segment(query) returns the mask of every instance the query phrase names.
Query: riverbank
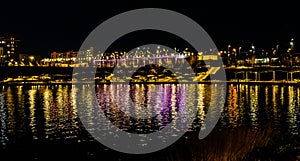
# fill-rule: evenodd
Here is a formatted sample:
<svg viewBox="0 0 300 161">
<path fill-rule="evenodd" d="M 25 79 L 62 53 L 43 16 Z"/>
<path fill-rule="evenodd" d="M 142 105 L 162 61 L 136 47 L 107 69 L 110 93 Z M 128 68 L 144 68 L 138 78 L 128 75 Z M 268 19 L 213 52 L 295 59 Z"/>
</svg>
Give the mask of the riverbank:
<svg viewBox="0 0 300 161">
<path fill-rule="evenodd" d="M 130 82 L 129 84 L 196 84 L 194 83 L 203 84 L 225 84 L 223 83 L 230 84 L 243 84 L 256 85 L 260 84 L 269 85 L 283 85 L 296 86 L 300 86 L 300 82 L 298 81 L 287 81 L 283 80 L 279 81 L 255 81 L 237 80 L 233 81 L 229 80 L 231 81 L 207 81 L 191 82 L 185 81 L 187 82 L 179 82 L 181 83 L 175 82 Z M 6 86 L 7 85 L 71 85 L 90 84 L 108 84 L 106 85 L 113 84 L 127 84 L 129 83 L 127 82 L 110 82 L 90 81 L 79 81 L 75 82 L 69 81 L 29 81 L 25 82 L 19 81 L 7 81 L 9 82 L 0 81 L 0 85 Z"/>
</svg>

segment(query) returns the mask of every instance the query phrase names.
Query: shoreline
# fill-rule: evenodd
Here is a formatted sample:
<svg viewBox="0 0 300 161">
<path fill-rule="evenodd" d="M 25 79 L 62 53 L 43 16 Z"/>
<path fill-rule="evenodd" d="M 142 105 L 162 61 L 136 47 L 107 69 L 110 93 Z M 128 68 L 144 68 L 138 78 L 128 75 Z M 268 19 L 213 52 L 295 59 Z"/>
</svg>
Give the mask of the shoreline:
<svg viewBox="0 0 300 161">
<path fill-rule="evenodd" d="M 211 81 L 191 82 L 180 82 L 182 83 L 174 82 L 130 82 L 129 84 L 226 84 L 240 84 L 257 85 L 261 84 L 266 85 L 283 85 L 300 86 L 300 82 L 292 81 L 248 81 L 243 80 L 239 81 Z M 23 85 L 78 85 L 91 84 L 100 85 L 104 84 L 108 85 L 115 84 L 127 84 L 129 83 L 127 82 L 96 82 L 92 81 L 72 82 L 45 82 L 41 81 L 37 82 L 31 81 L 33 82 L 23 82 L 12 81 L 8 82 L 0 82 L 1 87 L 2 86 L 13 85 L 18 85 L 16 86 Z"/>
</svg>

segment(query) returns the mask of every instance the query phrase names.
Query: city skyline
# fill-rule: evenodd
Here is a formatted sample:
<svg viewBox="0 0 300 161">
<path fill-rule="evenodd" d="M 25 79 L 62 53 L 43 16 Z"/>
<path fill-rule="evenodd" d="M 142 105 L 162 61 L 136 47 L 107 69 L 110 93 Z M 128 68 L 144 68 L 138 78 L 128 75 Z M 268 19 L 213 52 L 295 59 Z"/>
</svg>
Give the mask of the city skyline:
<svg viewBox="0 0 300 161">
<path fill-rule="evenodd" d="M 300 37 L 299 26 L 296 22 L 296 13 L 295 5 L 287 3 L 262 5 L 263 4 L 250 3 L 234 7 L 229 3 L 217 5 L 201 4 L 196 4 L 186 1 L 163 1 L 165 2 L 149 1 L 144 3 L 140 3 L 136 1 L 128 2 L 118 2 L 116 6 L 113 0 L 101 6 L 86 2 L 75 2 L 68 4 L 61 4 L 57 5 L 54 0 L 43 5 L 30 2 L 19 2 L 18 5 L 14 5 L 10 2 L 3 2 L 4 6 L 14 6 L 14 10 L 12 13 L 9 7 L 5 7 L 1 9 L 4 14 L 0 15 L 1 24 L 0 27 L 0 35 L 4 33 L 11 34 L 23 41 L 19 44 L 25 53 L 37 54 L 47 58 L 52 51 L 61 51 L 61 52 L 80 49 L 81 44 L 91 31 L 100 24 L 109 18 L 123 12 L 134 9 L 148 7 L 153 7 L 169 9 L 183 14 L 191 18 L 201 25 L 210 36 L 220 50 L 230 44 L 238 43 L 244 41 L 249 43 L 253 43 L 258 47 L 270 48 L 279 42 L 285 44 L 289 42 L 291 38 L 294 38 L 296 44 Z M 296 50 L 299 47 L 295 46 Z"/>
<path fill-rule="evenodd" d="M 145 37 L 146 36 L 141 34 L 139 35 L 135 34 L 136 38 L 129 34 L 130 36 L 125 35 L 117 40 L 105 51 L 100 51 L 105 53 L 122 52 L 128 52 L 140 46 L 148 44 L 158 44 L 165 45 L 171 48 L 176 48 L 180 51 L 184 51 L 187 48 L 194 50 L 194 48 L 189 44 L 185 42 L 176 38 L 176 40 L 170 41 L 170 39 L 165 40 L 160 40 L 156 41 L 154 37 L 147 38 L 147 41 L 140 42 L 137 40 L 141 37 Z M 219 43 L 221 40 L 216 41 L 215 43 L 218 51 L 226 51 L 229 45 L 233 49 L 237 49 L 241 48 L 242 52 L 247 52 L 247 50 L 254 46 L 255 46 L 257 52 L 261 53 L 263 51 L 271 51 L 276 48 L 283 53 L 290 48 L 290 42 L 293 41 L 297 45 L 299 41 L 293 37 L 286 37 L 285 41 L 279 41 L 267 42 L 264 44 L 258 41 L 244 40 L 238 40 L 228 41 L 224 40 L 227 43 Z M 18 54 L 26 54 L 38 56 L 42 58 L 48 58 L 54 52 L 75 52 L 79 51 L 80 46 L 72 48 L 53 48 L 49 49 L 47 53 L 41 52 L 31 52 L 30 46 L 24 46 L 24 42 L 26 45 L 26 41 L 22 39 L 19 39 L 19 37 L 15 37 L 14 34 L 8 34 L 0 34 L 0 38 L 8 39 L 12 38 L 17 39 L 18 43 Z M 295 44 L 294 49 L 295 53 L 300 51 L 300 47 Z"/>
</svg>

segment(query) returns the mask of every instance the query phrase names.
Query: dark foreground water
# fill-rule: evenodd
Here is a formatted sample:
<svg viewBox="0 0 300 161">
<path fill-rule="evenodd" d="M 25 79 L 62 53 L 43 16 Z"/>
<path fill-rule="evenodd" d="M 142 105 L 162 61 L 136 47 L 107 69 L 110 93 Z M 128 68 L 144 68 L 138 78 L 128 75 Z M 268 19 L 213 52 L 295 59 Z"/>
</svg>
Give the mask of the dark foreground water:
<svg viewBox="0 0 300 161">
<path fill-rule="evenodd" d="M 83 126 L 78 116 L 78 107 L 83 102 L 92 98 L 91 87 L 87 85 L 76 86 L 68 85 L 38 86 L 0 86 L 0 160 L 59 160 L 63 159 L 70 160 L 295 160 L 299 154 L 300 140 L 299 134 L 300 118 L 300 87 L 292 86 L 266 85 L 228 85 L 224 110 L 217 125 L 209 136 L 202 140 L 198 140 L 198 133 L 210 105 L 218 104 L 213 96 L 220 93 L 223 88 L 212 85 L 166 85 L 98 85 L 96 89 L 97 100 L 115 126 L 123 130 L 134 133 L 148 133 L 157 131 L 168 124 L 172 124 L 172 119 L 178 114 L 184 113 L 188 115 L 193 109 L 188 104 L 196 105 L 197 115 L 195 120 L 183 137 L 169 147 L 160 151 L 143 155 L 131 155 L 117 152 L 106 147 L 93 139 L 86 129 L 91 132 L 95 130 L 92 125 L 97 123 L 98 119 L 93 119 L 95 114 L 93 106 L 87 104 L 85 111 L 87 115 L 91 116 L 89 128 Z M 134 120 L 124 116 L 132 114 L 132 110 L 126 110 L 126 106 L 120 105 L 132 100 L 135 109 L 134 115 L 139 116 L 156 113 L 156 117 L 149 120 Z M 119 103 L 118 109 L 110 104 L 110 100 L 113 95 L 115 105 Z M 184 93 L 196 93 L 191 96 Z M 184 103 L 187 108 L 181 108 Z M 122 86 L 122 91 L 118 90 Z"/>
</svg>

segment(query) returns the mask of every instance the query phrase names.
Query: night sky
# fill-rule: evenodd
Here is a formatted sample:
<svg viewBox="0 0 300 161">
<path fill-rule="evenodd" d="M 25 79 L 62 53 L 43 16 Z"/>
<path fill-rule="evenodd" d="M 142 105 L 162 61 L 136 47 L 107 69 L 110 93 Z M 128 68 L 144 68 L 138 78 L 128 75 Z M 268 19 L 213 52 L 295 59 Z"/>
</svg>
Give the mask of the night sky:
<svg viewBox="0 0 300 161">
<path fill-rule="evenodd" d="M 101 1 L 98 3 L 85 1 L 83 2 L 76 2 L 62 3 L 62 1 L 49 1 L 31 2 L 25 1 L 1 2 L 0 13 L 0 35 L 7 34 L 11 34 L 16 36 L 22 41 L 21 46 L 22 52 L 47 56 L 54 51 L 61 51 L 78 50 L 81 44 L 92 30 L 104 21 L 113 16 L 132 9 L 151 7 L 170 9 L 179 12 L 188 16 L 200 24 L 208 33 L 215 42 L 219 50 L 225 49 L 228 44 L 240 44 L 242 41 L 248 43 L 253 43 L 259 48 L 270 48 L 278 44 L 287 45 L 292 36 L 295 40 L 297 50 L 297 43 L 300 38 L 300 27 L 297 23 L 299 20 L 295 2 L 283 2 L 279 4 L 275 3 L 265 4 L 243 1 L 239 4 L 224 2 L 221 4 L 214 1 L 207 2 L 201 1 L 198 3 L 186 0 L 182 1 L 161 0 L 164 2 L 144 0 L 146 1 L 121 1 L 111 0 L 109 1 Z M 167 42 L 168 37 L 164 38 Z"/>
</svg>

